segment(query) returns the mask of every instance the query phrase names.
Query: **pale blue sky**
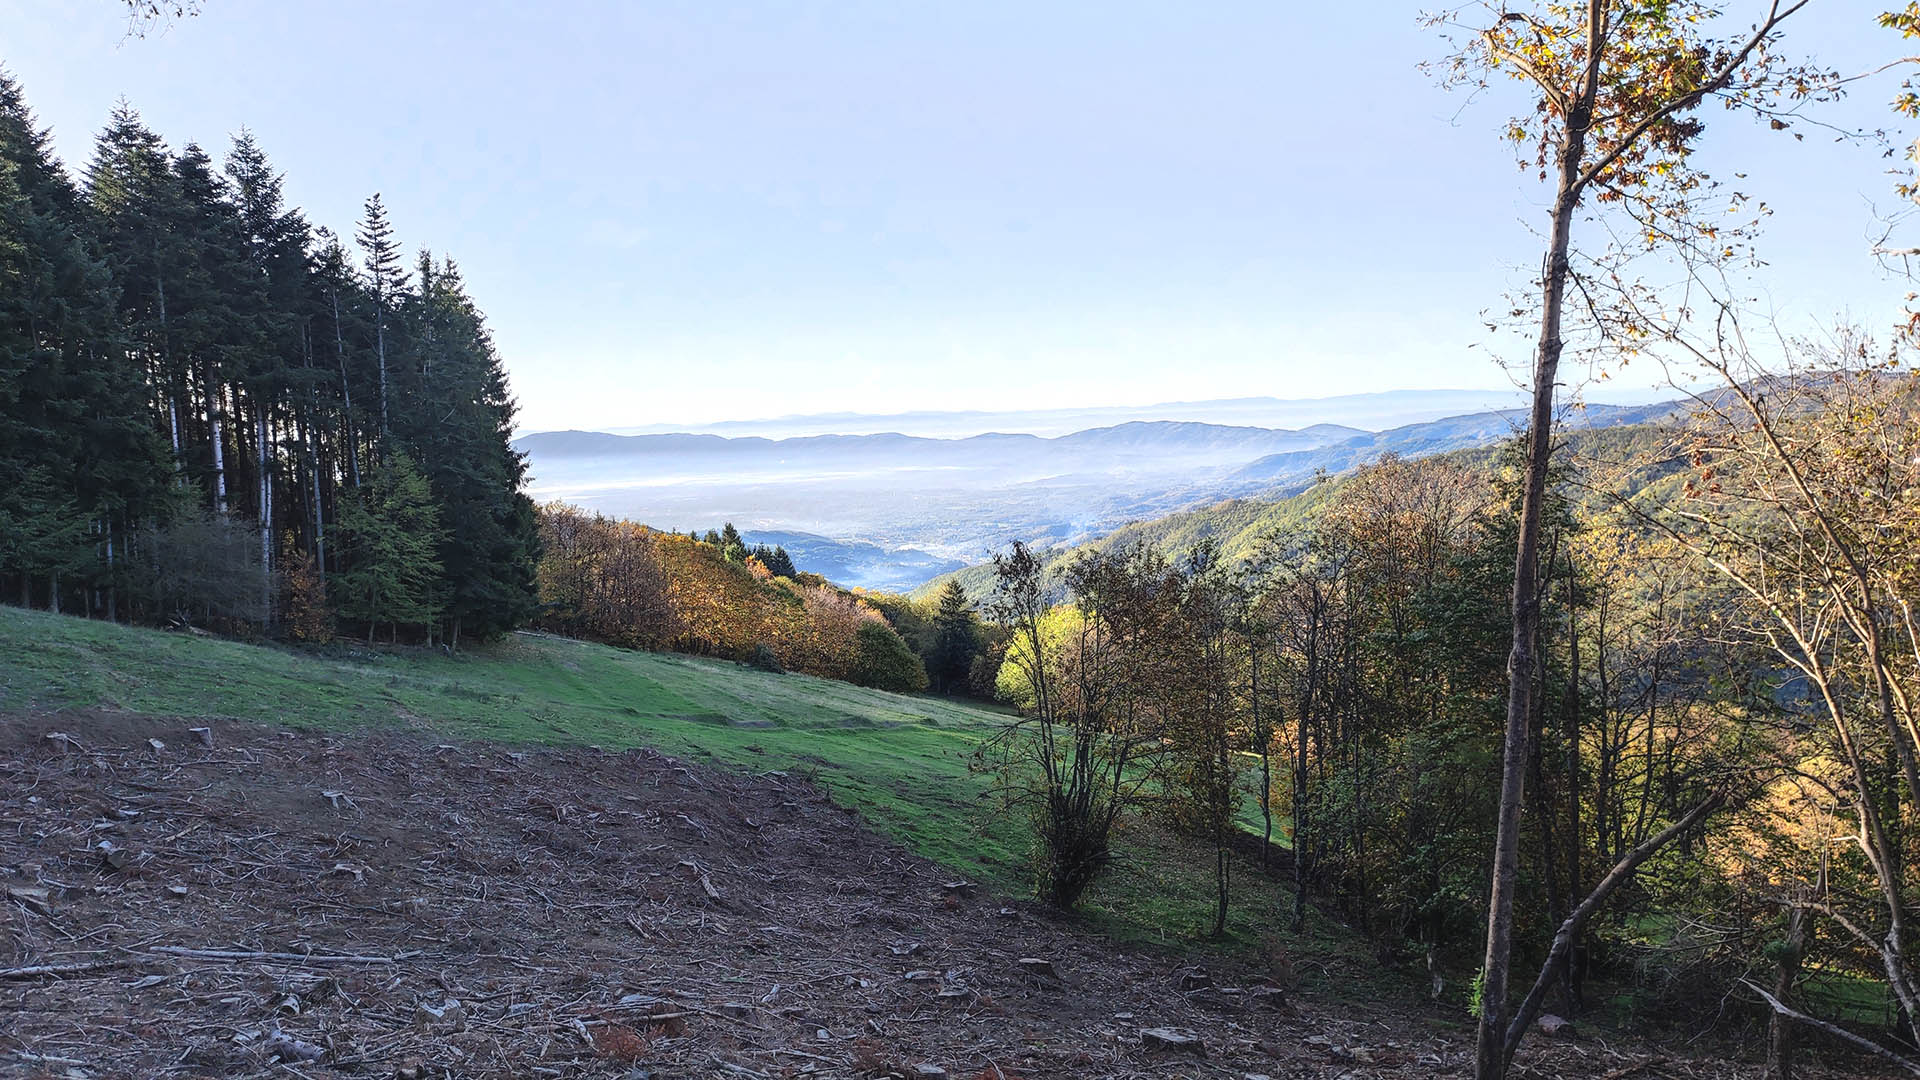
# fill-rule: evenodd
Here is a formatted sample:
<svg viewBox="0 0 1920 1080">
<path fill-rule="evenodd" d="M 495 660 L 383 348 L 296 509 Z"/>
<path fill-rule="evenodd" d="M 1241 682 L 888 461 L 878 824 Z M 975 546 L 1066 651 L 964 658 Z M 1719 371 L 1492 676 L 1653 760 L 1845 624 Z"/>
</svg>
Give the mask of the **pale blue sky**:
<svg viewBox="0 0 1920 1080">
<path fill-rule="evenodd" d="M 175 146 L 193 139 L 221 153 L 231 131 L 251 127 L 313 220 L 346 230 L 369 192 L 383 191 L 402 239 L 454 255 L 495 328 L 530 428 L 605 427 L 822 411 L 1094 405 L 1257 395 L 1304 397 L 1393 388 L 1504 386 L 1477 317 L 1539 262 L 1530 225 L 1545 196 L 1493 136 L 1511 97 L 1469 102 L 1435 88 L 1415 67 L 1442 47 L 1404 3 L 1139 3 L 661 2 L 540 4 L 478 0 L 205 0 L 205 14 L 133 40 L 115 0 L 0 0 L 0 55 L 76 170 L 115 99 L 125 95 Z M 1801 143 L 1723 120 L 1710 156 L 1778 210 L 1764 242 L 1766 294 L 1790 320 L 1889 320 L 1902 292 L 1866 255 L 1874 205 L 1894 207 L 1882 161 L 1812 133 Z M 1843 70 L 1864 70 L 1899 52 L 1866 0 L 1816 0 L 1789 39 Z M 1884 124 L 1889 77 L 1860 89 L 1842 115 Z"/>
</svg>

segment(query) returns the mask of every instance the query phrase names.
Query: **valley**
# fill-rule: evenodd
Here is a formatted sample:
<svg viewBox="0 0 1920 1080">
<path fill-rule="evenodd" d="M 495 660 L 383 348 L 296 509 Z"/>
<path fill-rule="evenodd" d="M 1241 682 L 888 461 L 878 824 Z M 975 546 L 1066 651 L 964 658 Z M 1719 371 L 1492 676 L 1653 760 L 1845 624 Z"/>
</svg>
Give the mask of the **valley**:
<svg viewBox="0 0 1920 1080">
<path fill-rule="evenodd" d="M 848 587 L 910 592 L 943 575 L 984 560 L 1016 539 L 1042 548 L 1065 548 L 1099 539 L 1128 525 L 1231 499 L 1271 499 L 1296 493 L 1319 473 L 1342 473 L 1392 454 L 1408 458 L 1489 445 L 1512 436 L 1525 418 L 1514 408 L 1434 417 L 1371 432 L 1322 419 L 1295 429 L 1170 420 L 1138 420 L 1051 436 L 994 432 L 952 438 L 893 433 L 796 435 L 779 439 L 749 434 L 550 432 L 521 435 L 513 445 L 529 457 L 530 491 L 538 501 L 558 500 L 667 531 L 703 530 L 731 521 L 753 542 L 788 545 L 807 569 Z M 1470 392 L 1407 392 L 1363 412 L 1355 403 L 1267 402 L 1266 415 L 1401 417 L 1440 410 L 1472 397 Z M 1562 424 L 1569 430 L 1596 430 L 1673 416 L 1675 401 L 1636 405 L 1597 403 L 1567 409 Z M 921 414 L 912 418 L 933 429 L 999 418 L 1044 423 L 1036 415 Z M 1225 402 L 1199 412 L 1247 412 L 1246 404 Z M 841 416 L 818 421 L 857 429 L 865 424 Z M 804 429 L 805 417 L 786 422 Z"/>
</svg>

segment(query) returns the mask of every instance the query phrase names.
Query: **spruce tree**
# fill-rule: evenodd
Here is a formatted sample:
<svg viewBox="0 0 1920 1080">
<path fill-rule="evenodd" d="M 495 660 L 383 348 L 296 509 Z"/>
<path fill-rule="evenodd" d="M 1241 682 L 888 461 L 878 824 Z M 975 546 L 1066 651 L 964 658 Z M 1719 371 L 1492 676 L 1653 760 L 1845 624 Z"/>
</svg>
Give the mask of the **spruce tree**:
<svg viewBox="0 0 1920 1080">
<path fill-rule="evenodd" d="M 49 606 L 60 610 L 68 593 L 84 605 L 97 593 L 114 615 L 125 579 L 126 547 L 134 525 L 160 502 L 164 475 L 147 423 L 142 373 L 121 348 L 112 277 L 83 241 L 86 219 L 78 194 L 49 151 L 47 136 L 35 123 L 15 82 L 0 72 L 0 489 L 0 575 L 13 575 L 23 597 L 30 597 L 33 580 L 45 579 Z"/>
<path fill-rule="evenodd" d="M 773 550 L 771 557 L 767 562 L 768 567 L 777 576 L 793 578 L 798 573 L 796 565 L 784 546 L 776 545 Z"/>
<path fill-rule="evenodd" d="M 976 617 L 964 588 L 957 580 L 950 580 L 942 590 L 933 621 L 933 634 L 927 661 L 928 675 L 935 689 L 946 694 L 966 687 L 973 660 L 980 649 L 980 635 Z"/>
<path fill-rule="evenodd" d="M 435 406 L 417 411 L 398 438 L 414 450 L 442 508 L 445 531 L 439 557 L 445 576 L 445 617 L 449 640 L 456 646 L 462 636 L 492 637 L 531 618 L 537 607 L 538 525 L 532 501 L 521 492 L 526 471 L 523 456 L 511 447 L 515 406 L 507 387 L 504 370 L 479 311 L 467 295 L 456 264 L 422 254 L 419 293 L 412 310 L 418 323 L 412 336 L 419 392 Z"/>
<path fill-rule="evenodd" d="M 277 508 L 292 501 L 275 497 L 277 489 L 307 487 L 316 500 L 318 483 L 312 447 L 299 440 L 290 478 L 279 468 L 282 427 L 290 406 L 297 416 L 312 416 L 311 392 L 317 381 L 312 371 L 302 311 L 310 284 L 309 256 L 310 230 L 300 213 L 284 206 L 282 177 L 274 171 L 251 134 L 243 130 L 235 139 L 224 166 L 237 219 L 245 264 L 253 273 L 251 297 L 259 303 L 244 315 L 253 322 L 253 336 L 259 347 L 247 357 L 245 408 L 251 425 L 253 500 L 263 563 L 271 569 Z M 304 531 L 316 536 L 319 525 L 306 513 L 298 519 Z"/>
<path fill-rule="evenodd" d="M 380 193 L 375 193 L 365 202 L 363 216 L 356 232 L 356 238 L 363 252 L 365 279 L 370 294 L 373 314 L 374 347 L 378 377 L 377 403 L 380 435 L 383 439 L 390 431 L 390 384 L 388 358 L 389 335 L 396 308 L 407 286 L 406 275 L 400 264 L 400 248 L 394 237 Z"/>
<path fill-rule="evenodd" d="M 345 565 L 332 579 L 336 611 L 345 618 L 365 623 L 370 644 L 380 623 L 392 625 L 396 636 L 401 625 L 433 628 L 442 609 L 440 549 L 443 538 L 439 507 L 426 479 L 404 453 L 394 453 L 377 467 L 354 497 L 344 499 L 338 510 L 336 547 Z"/>
<path fill-rule="evenodd" d="M 359 313 L 372 305 L 362 305 L 363 291 L 341 239 L 329 229 L 317 229 L 308 322 L 312 351 L 316 358 L 315 392 L 329 418 L 326 429 L 339 448 L 336 453 L 347 485 L 360 487 L 368 426 L 362 419 L 369 398 L 363 393 L 356 397 L 355 388 L 369 385 L 362 350 L 349 345 L 371 335 Z"/>
</svg>

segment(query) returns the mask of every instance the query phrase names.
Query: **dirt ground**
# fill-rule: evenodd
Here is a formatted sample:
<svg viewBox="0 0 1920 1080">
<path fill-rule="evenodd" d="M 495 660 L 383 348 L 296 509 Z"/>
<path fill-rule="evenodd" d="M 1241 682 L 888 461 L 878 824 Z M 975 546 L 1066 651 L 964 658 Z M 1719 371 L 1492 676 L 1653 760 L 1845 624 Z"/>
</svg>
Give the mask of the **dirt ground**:
<svg viewBox="0 0 1920 1080">
<path fill-rule="evenodd" d="M 1254 968 L 1197 970 L 1179 954 L 1122 951 L 1029 905 L 953 883 L 949 874 L 881 839 L 797 777 L 719 772 L 648 751 L 512 750 L 481 744 L 442 745 L 411 734 L 332 737 L 230 723 L 209 730 L 210 747 L 183 722 L 71 714 L 0 720 L 0 1075 L 60 1077 L 898 1077 L 1007 1080 L 1061 1077 L 1412 1077 L 1465 1075 L 1471 1049 L 1459 1031 L 1408 1005 L 1353 1006 L 1274 993 Z M 1521 1076 L 1708 1077 L 1754 1074 L 1724 1061 L 1679 1059 L 1590 1037 L 1532 1041 L 1515 1071 Z"/>
</svg>

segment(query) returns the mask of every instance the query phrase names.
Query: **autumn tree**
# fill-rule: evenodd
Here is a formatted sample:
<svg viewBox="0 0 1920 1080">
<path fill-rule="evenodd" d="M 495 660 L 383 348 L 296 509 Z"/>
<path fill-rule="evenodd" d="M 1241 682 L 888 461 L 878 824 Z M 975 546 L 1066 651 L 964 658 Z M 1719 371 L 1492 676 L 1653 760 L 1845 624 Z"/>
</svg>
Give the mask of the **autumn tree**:
<svg viewBox="0 0 1920 1080">
<path fill-rule="evenodd" d="M 1792 672 L 1803 708 L 1821 723 L 1822 738 L 1799 757 L 1838 764 L 1833 791 L 1852 822 L 1851 859 L 1835 859 L 1832 871 L 1857 878 L 1801 903 L 1836 927 L 1879 968 L 1900 1007 L 1908 1038 L 1920 1040 L 1920 977 L 1913 955 L 1912 853 L 1906 820 L 1920 803 L 1920 625 L 1911 608 L 1920 580 L 1920 387 L 1908 345 L 1882 351 L 1861 336 L 1842 334 L 1829 346 L 1800 345 L 1777 371 L 1755 356 L 1739 333 L 1722 331 L 1707 346 L 1681 341 L 1723 384 L 1702 397 L 1689 430 L 1690 475 L 1681 494 L 1651 518 L 1730 586 L 1743 603 L 1746 629 Z M 1780 1014 L 1893 1057 L 1894 1052 L 1795 1009 L 1779 994 L 1755 987 Z M 1792 759 L 1799 775 L 1817 775 L 1819 766 Z"/>
<path fill-rule="evenodd" d="M 1236 693 L 1239 672 L 1245 661 L 1235 629 L 1245 602 L 1214 541 L 1204 541 L 1161 579 L 1175 594 L 1177 625 L 1170 652 L 1175 662 L 1153 689 L 1175 761 L 1170 773 L 1190 826 L 1211 847 L 1215 893 L 1211 937 L 1221 937 L 1226 931 L 1231 893 L 1231 858 L 1240 800 L 1240 752 L 1246 723 L 1245 699 Z"/>
<path fill-rule="evenodd" d="M 1509 1008 L 1508 989 L 1520 822 L 1529 752 L 1530 694 L 1536 664 L 1541 528 L 1570 295 L 1580 297 L 1586 344 L 1634 345 L 1645 333 L 1627 306 L 1607 303 L 1607 296 L 1640 292 L 1627 267 L 1634 255 L 1678 249 L 1710 258 L 1732 256 L 1744 237 L 1704 210 L 1706 197 L 1724 198 L 1690 158 L 1706 127 L 1700 109 L 1711 101 L 1786 126 L 1786 115 L 1827 85 L 1818 73 L 1789 63 L 1777 50 L 1782 25 L 1811 0 L 1773 1 L 1758 8 L 1749 24 L 1703 0 L 1650 4 L 1588 0 L 1584 3 L 1490 3 L 1435 18 L 1455 49 L 1442 73 L 1448 83 L 1479 88 L 1503 78 L 1523 83 L 1531 100 L 1507 127 L 1506 136 L 1553 189 L 1538 291 L 1516 310 L 1536 315 L 1525 475 L 1515 558 L 1506 730 L 1499 819 L 1494 853 L 1475 1071 L 1479 1080 L 1502 1077 L 1529 1021 Z M 1575 244 L 1573 232 L 1584 211 L 1608 220 L 1613 243 Z"/>
<path fill-rule="evenodd" d="M 1138 805 L 1156 778 L 1152 762 L 1163 743 L 1161 728 L 1137 692 L 1142 671 L 1129 669 L 1119 634 L 1121 598 L 1116 586 L 1128 579 L 1124 556 L 1091 555 L 1073 568 L 1065 585 L 1074 602 L 1057 607 L 1061 585 L 1047 570 L 1044 560 L 1024 544 L 995 557 L 996 586 L 986 610 L 1013 634 L 999 673 L 999 693 L 1021 707 L 1021 721 L 1006 726 L 980 751 L 980 763 L 996 775 L 996 788 L 1007 805 L 1030 816 L 1036 835 L 1035 887 L 1044 901 L 1063 909 L 1071 908 L 1110 864 L 1112 832 L 1121 815 Z"/>
</svg>

